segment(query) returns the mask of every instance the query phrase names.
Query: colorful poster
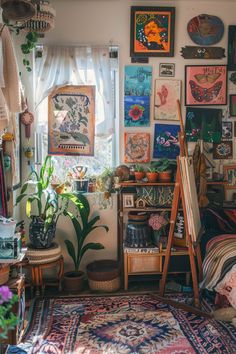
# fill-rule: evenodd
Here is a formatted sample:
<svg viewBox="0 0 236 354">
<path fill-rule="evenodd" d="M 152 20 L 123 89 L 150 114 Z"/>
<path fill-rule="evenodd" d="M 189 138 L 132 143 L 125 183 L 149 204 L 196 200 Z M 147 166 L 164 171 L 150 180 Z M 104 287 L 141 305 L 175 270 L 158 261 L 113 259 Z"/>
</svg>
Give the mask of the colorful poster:
<svg viewBox="0 0 236 354">
<path fill-rule="evenodd" d="M 125 91 L 125 96 L 150 96 L 151 94 L 152 80 L 152 67 L 150 66 L 140 66 L 135 65 L 131 66 L 125 66 L 125 76 L 124 83 L 125 87 L 124 93 Z"/>
<path fill-rule="evenodd" d="M 222 131 L 222 109 L 203 108 L 187 107 L 186 114 L 186 120 L 185 129 L 186 137 L 187 141 L 192 141 L 196 142 L 199 139 L 203 140 L 206 142 L 211 142 L 218 143 L 221 141 Z"/>
<path fill-rule="evenodd" d="M 180 152 L 178 140 L 178 133 L 180 130 L 180 126 L 178 125 L 162 124 L 155 124 L 154 137 L 154 141 L 153 158 L 165 158 L 174 159 L 178 156 Z"/>
<path fill-rule="evenodd" d="M 94 156 L 94 141 L 95 119 L 95 86 L 65 86 L 55 90 L 50 94 L 48 103 L 49 105 L 49 131 L 48 152 L 52 155 L 69 155 Z"/>
<path fill-rule="evenodd" d="M 194 105 L 227 105 L 227 65 L 207 65 L 203 66 L 199 65 L 189 65 L 185 67 L 185 106 Z"/>
<path fill-rule="evenodd" d="M 154 108 L 154 120 L 178 120 L 177 100 L 180 100 L 181 92 L 181 81 L 177 80 L 157 79 L 155 82 Z"/>
<path fill-rule="evenodd" d="M 124 136 L 124 162 L 127 163 L 145 163 L 150 161 L 150 134 L 148 133 L 125 133 Z"/>
<path fill-rule="evenodd" d="M 145 127 L 150 126 L 150 96 L 125 96 L 125 100 L 124 105 L 125 105 L 124 126 L 127 127 L 134 127 L 132 126 Z"/>
</svg>

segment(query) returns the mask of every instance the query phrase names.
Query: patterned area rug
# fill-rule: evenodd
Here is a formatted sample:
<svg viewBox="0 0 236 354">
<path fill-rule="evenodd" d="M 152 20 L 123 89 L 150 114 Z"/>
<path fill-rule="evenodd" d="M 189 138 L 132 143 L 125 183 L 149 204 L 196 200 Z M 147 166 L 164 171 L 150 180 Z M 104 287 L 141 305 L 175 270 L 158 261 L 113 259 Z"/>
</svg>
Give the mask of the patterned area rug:
<svg viewBox="0 0 236 354">
<path fill-rule="evenodd" d="M 42 353 L 89 354 L 126 354 L 151 353 L 166 354 L 171 353 L 175 354 L 208 353 L 236 353 L 236 329 L 229 324 L 208 319 L 181 310 L 160 302 L 150 295 L 126 295 L 128 296 L 94 297 L 63 297 L 44 299 L 35 301 L 32 313 L 32 317 L 22 342 L 19 347 L 27 353 Z M 208 304 L 204 302 L 205 311 L 210 311 Z"/>
</svg>

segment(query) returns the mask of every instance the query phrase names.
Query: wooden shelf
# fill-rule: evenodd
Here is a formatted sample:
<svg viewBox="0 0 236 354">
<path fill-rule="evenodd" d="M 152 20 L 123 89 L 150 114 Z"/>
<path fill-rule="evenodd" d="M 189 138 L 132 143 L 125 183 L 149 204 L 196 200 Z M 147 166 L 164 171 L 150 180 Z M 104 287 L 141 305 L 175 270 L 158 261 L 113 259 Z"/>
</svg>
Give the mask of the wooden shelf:
<svg viewBox="0 0 236 354">
<path fill-rule="evenodd" d="M 169 208 L 153 207 L 141 208 L 137 208 L 133 207 L 135 208 L 123 208 L 123 211 L 127 212 L 130 211 L 143 212 L 147 212 L 151 211 L 149 212 L 162 211 L 171 211 L 171 210 L 170 206 Z"/>
<path fill-rule="evenodd" d="M 129 181 L 131 182 L 123 182 L 119 183 L 120 187 L 126 187 L 137 186 L 141 187 L 146 186 L 144 187 L 149 186 L 174 186 L 175 184 L 175 182 L 157 182 L 153 183 L 141 182 Z"/>
</svg>

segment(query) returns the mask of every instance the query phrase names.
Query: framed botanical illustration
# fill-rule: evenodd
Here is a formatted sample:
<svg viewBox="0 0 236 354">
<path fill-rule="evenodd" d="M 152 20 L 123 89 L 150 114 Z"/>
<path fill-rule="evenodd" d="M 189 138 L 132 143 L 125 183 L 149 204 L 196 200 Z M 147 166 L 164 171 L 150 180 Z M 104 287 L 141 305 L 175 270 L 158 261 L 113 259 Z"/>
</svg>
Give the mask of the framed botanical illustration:
<svg viewBox="0 0 236 354">
<path fill-rule="evenodd" d="M 236 115 L 236 94 L 231 94 L 233 95 L 229 95 L 229 112 L 231 117 L 235 117 Z"/>
<path fill-rule="evenodd" d="M 124 193 L 123 196 L 123 207 L 126 208 L 130 208 L 134 207 L 134 194 L 130 193 Z"/>
<path fill-rule="evenodd" d="M 185 106 L 196 105 L 227 105 L 227 65 L 186 65 L 185 68 Z"/>
<path fill-rule="evenodd" d="M 234 138 L 233 137 L 233 126 L 232 121 L 223 121 L 222 124 L 222 140 L 226 140 Z"/>
<path fill-rule="evenodd" d="M 130 55 L 132 57 L 149 57 L 153 56 L 160 57 L 164 56 L 167 57 L 174 57 L 174 36 L 175 14 L 175 7 L 161 7 L 131 6 L 131 22 Z"/>
<path fill-rule="evenodd" d="M 94 156 L 94 142 L 95 120 L 95 86 L 73 86 L 71 85 L 58 88 L 49 95 L 48 102 L 49 115 L 48 130 L 48 153 L 52 155 L 69 155 Z"/>
<path fill-rule="evenodd" d="M 236 187 L 236 166 L 235 164 L 233 165 L 224 165 L 223 168 L 224 180 L 227 184 L 225 186 L 226 189 L 235 189 Z"/>
<path fill-rule="evenodd" d="M 235 56 L 236 50 L 236 26 L 234 25 L 230 25 L 228 29 L 228 70 L 230 71 L 236 70 L 236 54 Z"/>
<path fill-rule="evenodd" d="M 156 79 L 155 82 L 154 105 L 154 120 L 178 120 L 177 100 L 180 100 L 181 96 L 181 80 Z"/>
<path fill-rule="evenodd" d="M 148 133 L 125 133 L 124 136 L 124 162 L 127 163 L 145 163 L 150 161 L 150 134 Z"/>
<path fill-rule="evenodd" d="M 216 159 L 232 159 L 233 157 L 233 145 L 232 141 L 222 141 L 218 144 L 213 143 L 213 158 Z"/>
<path fill-rule="evenodd" d="M 167 124 L 155 124 L 154 133 L 154 139 L 153 158 L 165 158 L 174 159 L 178 156 L 180 151 L 178 141 L 178 134 L 180 130 L 180 126 L 179 125 Z"/>
<path fill-rule="evenodd" d="M 173 63 L 160 63 L 159 66 L 159 76 L 162 77 L 174 77 L 175 75 L 175 64 Z"/>
</svg>

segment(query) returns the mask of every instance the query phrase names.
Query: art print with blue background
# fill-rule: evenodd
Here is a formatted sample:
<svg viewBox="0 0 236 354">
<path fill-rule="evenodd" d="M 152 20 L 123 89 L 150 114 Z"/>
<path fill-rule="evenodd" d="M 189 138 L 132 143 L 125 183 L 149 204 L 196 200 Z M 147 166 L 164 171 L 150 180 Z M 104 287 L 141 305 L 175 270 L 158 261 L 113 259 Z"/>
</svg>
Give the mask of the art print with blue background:
<svg viewBox="0 0 236 354">
<path fill-rule="evenodd" d="M 178 132 L 180 131 L 180 127 L 179 125 L 161 124 L 155 124 L 154 135 L 154 141 L 153 158 L 165 158 L 174 159 L 179 155 L 180 151 L 178 140 Z"/>
<path fill-rule="evenodd" d="M 150 66 L 139 66 L 135 65 L 133 66 L 125 66 L 125 70 L 124 87 L 125 96 L 150 96 L 151 94 L 152 80 L 152 67 Z"/>
<path fill-rule="evenodd" d="M 125 96 L 124 101 L 124 110 L 125 108 L 124 116 L 124 126 L 127 127 L 135 127 L 133 126 L 141 127 L 145 127 L 150 126 L 150 96 Z"/>
</svg>

